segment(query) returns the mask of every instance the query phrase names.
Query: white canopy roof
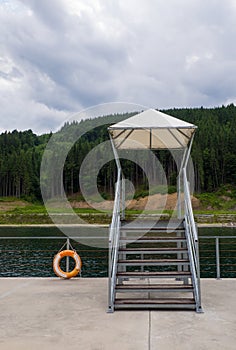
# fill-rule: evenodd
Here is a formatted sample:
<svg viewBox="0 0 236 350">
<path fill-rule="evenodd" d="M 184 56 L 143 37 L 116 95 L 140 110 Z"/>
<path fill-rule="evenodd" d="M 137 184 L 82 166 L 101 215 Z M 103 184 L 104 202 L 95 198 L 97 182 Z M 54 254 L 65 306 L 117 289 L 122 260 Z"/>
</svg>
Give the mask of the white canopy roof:
<svg viewBox="0 0 236 350">
<path fill-rule="evenodd" d="M 125 120 L 111 126 L 108 129 L 112 137 L 114 143 L 117 149 L 176 149 L 183 148 L 187 146 L 197 126 L 194 125 L 160 112 L 153 109 L 149 109 Z"/>
</svg>

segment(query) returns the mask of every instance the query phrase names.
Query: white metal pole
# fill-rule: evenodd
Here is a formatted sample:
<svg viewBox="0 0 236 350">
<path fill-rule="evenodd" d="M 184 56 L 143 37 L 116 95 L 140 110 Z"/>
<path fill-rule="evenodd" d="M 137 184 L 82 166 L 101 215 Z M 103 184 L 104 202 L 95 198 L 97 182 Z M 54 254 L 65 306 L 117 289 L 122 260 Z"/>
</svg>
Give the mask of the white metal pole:
<svg viewBox="0 0 236 350">
<path fill-rule="evenodd" d="M 69 256 L 67 256 L 66 259 L 66 271 L 68 274 L 69 270 Z M 67 239 L 67 244 L 66 245 L 68 251 L 70 248 L 70 241 L 68 237 Z"/>
<path fill-rule="evenodd" d="M 182 204 L 181 191 L 181 181 L 183 181 L 182 178 L 183 164 L 184 166 L 185 159 L 187 152 L 188 148 L 186 147 L 184 151 L 183 157 L 180 168 L 178 176 L 177 187 L 177 197 L 178 195 L 177 204 L 177 211 L 178 219 L 181 219 L 182 217 L 182 207 L 181 202 Z"/>
</svg>

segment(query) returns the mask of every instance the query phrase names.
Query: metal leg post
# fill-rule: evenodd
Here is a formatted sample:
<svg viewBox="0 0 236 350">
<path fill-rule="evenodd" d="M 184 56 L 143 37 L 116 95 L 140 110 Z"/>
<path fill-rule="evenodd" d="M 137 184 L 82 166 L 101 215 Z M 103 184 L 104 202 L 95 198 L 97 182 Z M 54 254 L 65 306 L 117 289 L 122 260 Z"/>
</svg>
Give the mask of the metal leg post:
<svg viewBox="0 0 236 350">
<path fill-rule="evenodd" d="M 66 272 L 69 272 L 69 256 L 67 256 L 66 259 Z M 69 250 L 70 248 L 70 240 L 68 237 L 67 240 L 66 249 Z"/>
<path fill-rule="evenodd" d="M 221 279 L 220 263 L 220 253 L 219 242 L 219 238 L 216 238 L 216 265 L 217 275 L 217 279 Z"/>
</svg>

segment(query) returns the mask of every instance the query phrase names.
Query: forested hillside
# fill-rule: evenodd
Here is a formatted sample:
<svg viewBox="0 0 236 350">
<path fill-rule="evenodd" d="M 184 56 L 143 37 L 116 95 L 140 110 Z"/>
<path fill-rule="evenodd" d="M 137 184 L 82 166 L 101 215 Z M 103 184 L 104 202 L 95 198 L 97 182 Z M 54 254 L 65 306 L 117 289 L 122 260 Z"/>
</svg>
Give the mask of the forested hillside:
<svg viewBox="0 0 236 350">
<path fill-rule="evenodd" d="M 173 116 L 195 124 L 198 128 L 195 138 L 192 154 L 195 171 L 196 192 L 209 192 L 214 191 L 224 184 L 236 185 L 236 108 L 233 104 L 229 106 L 209 109 L 201 108 L 187 109 L 174 109 L 163 111 Z M 20 132 L 16 131 L 0 134 L 0 196 L 26 197 L 33 200 L 41 198 L 39 181 L 41 157 L 51 134 L 37 136 L 30 130 Z M 73 147 L 68 155 L 64 170 L 64 182 L 66 193 L 71 194 L 80 192 L 79 181 L 79 169 L 84 158 L 93 147 L 108 139 L 107 126 L 120 120 L 127 119 L 131 114 L 107 116 L 64 125 L 58 135 L 65 130 L 72 135 L 86 128 L 92 130 L 81 137 Z M 114 162 L 110 162 L 100 170 L 98 181 L 99 187 L 104 196 L 112 194 L 115 178 L 115 171 Z M 145 188 L 145 177 L 142 170 L 134 163 L 126 160 L 125 171 L 137 188 Z M 168 152 L 157 152 L 166 173 L 169 185 L 175 186 L 176 167 L 171 156 Z M 103 118 L 102 126 L 95 126 L 101 124 L 101 118 Z"/>
<path fill-rule="evenodd" d="M 41 197 L 39 179 L 41 158 L 46 144 L 48 141 L 51 135 L 47 135 L 37 136 L 30 130 L 19 132 L 15 130 L 12 132 L 6 132 L 0 135 L 0 196 L 5 197 L 9 196 L 20 197 L 26 196 L 35 199 Z"/>
</svg>

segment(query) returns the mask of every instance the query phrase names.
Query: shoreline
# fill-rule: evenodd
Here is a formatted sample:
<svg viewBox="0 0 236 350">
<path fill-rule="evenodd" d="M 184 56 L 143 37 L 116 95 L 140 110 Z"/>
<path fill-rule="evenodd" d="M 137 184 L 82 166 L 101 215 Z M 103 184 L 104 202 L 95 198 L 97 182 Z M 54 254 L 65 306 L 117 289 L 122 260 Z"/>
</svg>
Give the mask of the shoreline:
<svg viewBox="0 0 236 350">
<path fill-rule="evenodd" d="M 101 228 L 101 227 L 105 228 L 109 228 L 109 224 L 99 224 L 93 223 L 95 224 L 58 224 L 60 225 L 52 224 L 0 224 L 0 228 L 3 227 L 43 227 L 47 228 L 48 227 L 59 227 L 57 228 L 64 227 L 91 227 L 95 228 L 97 227 Z M 229 228 L 236 229 L 236 224 L 231 225 L 227 222 L 223 222 L 225 223 L 196 223 L 197 227 L 200 228 Z"/>
<path fill-rule="evenodd" d="M 46 227 L 44 228 L 49 227 L 92 227 L 96 228 L 97 227 L 102 228 L 100 227 L 107 228 L 109 227 L 109 224 L 99 224 L 93 223 L 95 224 L 58 224 L 60 225 L 52 224 L 0 224 L 0 228 L 3 227 Z"/>
<path fill-rule="evenodd" d="M 56 219 L 54 224 L 54 218 L 52 218 L 47 214 L 32 213 L 28 214 L 0 214 L 0 227 L 23 227 L 25 226 L 38 227 L 104 227 L 108 228 L 112 220 L 112 214 L 96 213 L 78 214 L 74 216 L 69 215 L 66 213 L 55 214 Z M 230 213 L 226 214 L 220 213 L 213 213 L 199 214 L 195 213 L 194 217 L 197 227 L 201 227 L 236 228 L 236 213 Z M 133 214 L 127 213 L 126 218 L 128 221 L 139 220 L 147 220 L 156 221 L 161 220 L 168 221 L 175 220 L 176 215 L 166 214 L 147 214 Z"/>
</svg>

